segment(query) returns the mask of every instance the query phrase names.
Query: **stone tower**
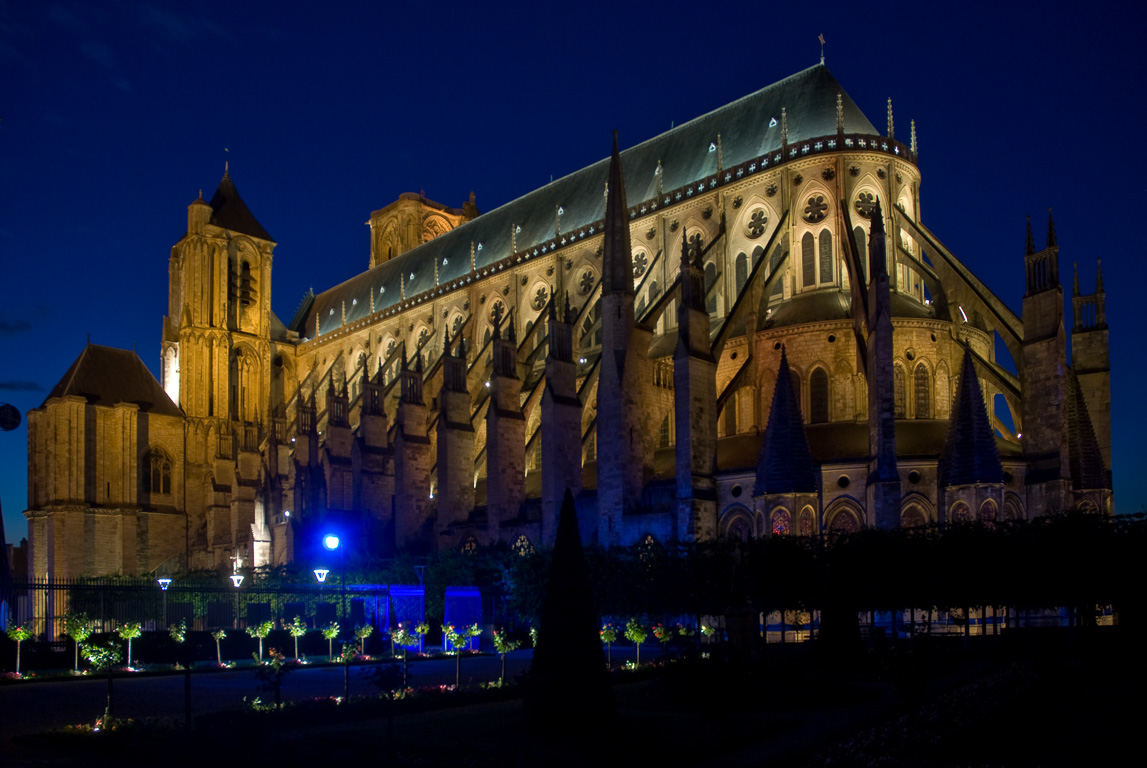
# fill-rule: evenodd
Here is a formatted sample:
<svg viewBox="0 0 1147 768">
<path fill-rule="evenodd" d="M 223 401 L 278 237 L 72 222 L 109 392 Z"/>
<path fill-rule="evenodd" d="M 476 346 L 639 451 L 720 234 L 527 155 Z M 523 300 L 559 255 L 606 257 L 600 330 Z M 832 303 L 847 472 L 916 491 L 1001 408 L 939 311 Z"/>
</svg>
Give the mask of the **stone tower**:
<svg viewBox="0 0 1147 768">
<path fill-rule="evenodd" d="M 1077 269 L 1073 282 L 1072 369 L 1075 375 L 1092 424 L 1102 457 L 1107 477 L 1106 488 L 1111 488 L 1110 366 L 1104 290 L 1101 263 L 1097 267 L 1096 291 L 1088 295 L 1081 294 Z"/>
<path fill-rule="evenodd" d="M 1022 356 L 1019 366 L 1023 403 L 1021 443 L 1029 460 L 1027 480 L 1029 490 L 1028 507 L 1042 512 L 1064 508 L 1068 502 L 1067 491 L 1070 473 L 1065 413 L 1066 383 L 1066 345 L 1063 292 L 1058 273 L 1058 252 L 1053 221 L 1049 215 L 1047 248 L 1036 253 L 1029 219 L 1027 226 L 1025 257 L 1026 288 L 1022 306 L 1023 337 Z"/>
</svg>

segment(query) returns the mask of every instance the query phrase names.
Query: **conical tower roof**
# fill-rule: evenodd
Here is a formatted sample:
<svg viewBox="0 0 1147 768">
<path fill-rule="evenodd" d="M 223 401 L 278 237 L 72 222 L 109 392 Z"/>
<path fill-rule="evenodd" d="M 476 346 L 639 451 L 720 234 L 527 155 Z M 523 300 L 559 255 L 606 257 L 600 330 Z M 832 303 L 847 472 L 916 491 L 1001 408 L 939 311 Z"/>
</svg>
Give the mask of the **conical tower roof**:
<svg viewBox="0 0 1147 768">
<path fill-rule="evenodd" d="M 1069 372 L 1067 378 L 1067 412 L 1069 460 L 1073 489 L 1096 489 L 1109 487 L 1106 470 L 1100 449 L 1083 395 L 1074 372 Z"/>
<path fill-rule="evenodd" d="M 802 416 L 793 386 L 786 351 L 782 346 L 782 355 L 768 421 L 759 456 L 754 496 L 781 493 L 810 493 L 817 491 L 817 478 L 809 449 Z"/>
<path fill-rule="evenodd" d="M 966 346 L 952 414 L 949 423 L 949 431 L 939 463 L 939 485 L 944 487 L 982 483 L 1003 483 L 1003 472 L 993 430 L 990 425 L 985 404 L 971 355 L 970 347 Z"/>
<path fill-rule="evenodd" d="M 209 222 L 213 225 L 268 241 L 274 242 L 273 238 L 259 223 L 242 199 L 229 175 L 229 171 L 225 169 L 225 173 L 209 204 L 213 211 Z"/>
</svg>

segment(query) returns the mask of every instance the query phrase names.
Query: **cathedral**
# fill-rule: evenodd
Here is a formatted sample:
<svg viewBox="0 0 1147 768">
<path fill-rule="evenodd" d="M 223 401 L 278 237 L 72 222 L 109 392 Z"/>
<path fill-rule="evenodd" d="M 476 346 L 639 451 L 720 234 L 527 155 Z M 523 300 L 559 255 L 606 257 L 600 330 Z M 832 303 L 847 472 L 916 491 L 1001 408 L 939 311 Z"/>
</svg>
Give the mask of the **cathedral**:
<svg viewBox="0 0 1147 768">
<path fill-rule="evenodd" d="M 471 199 L 455 209 L 411 193 L 370 215 L 370 261 L 356 277 L 305 299 L 286 324 L 270 310 L 274 241 L 226 172 L 213 196 L 188 205 L 186 233 L 171 249 L 168 315 L 163 317 L 160 382 L 133 352 L 89 344 L 29 420 L 29 568 L 39 577 L 255 567 L 309 560 L 321 532 L 338 529 L 360 557 L 435 553 L 503 541 L 521 551 L 552 544 L 564 494 L 575 496 L 584 540 L 604 545 L 830 533 L 954 521 L 1028 519 L 1060 509 L 1112 512 L 1109 363 L 1102 274 L 1088 295 L 1073 276 L 1070 365 L 1054 222 L 1038 250 L 1029 220 L 1024 253 L 1017 242 L 1014 273 L 1027 281 L 1018 317 L 920 221 L 921 198 L 914 123 L 905 142 L 897 139 L 890 100 L 885 131 L 878 131 L 821 63 L 633 147 L 612 156 L 484 214 Z M 1016 363 L 1018 376 L 996 361 L 997 336 Z"/>
</svg>

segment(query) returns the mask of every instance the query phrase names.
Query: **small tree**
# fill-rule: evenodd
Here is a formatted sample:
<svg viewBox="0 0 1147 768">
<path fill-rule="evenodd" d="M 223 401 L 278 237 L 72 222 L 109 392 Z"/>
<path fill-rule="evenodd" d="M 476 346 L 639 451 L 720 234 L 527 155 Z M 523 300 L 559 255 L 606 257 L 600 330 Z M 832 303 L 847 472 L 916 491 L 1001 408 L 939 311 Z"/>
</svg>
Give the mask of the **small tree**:
<svg viewBox="0 0 1147 768">
<path fill-rule="evenodd" d="M 644 627 L 634 618 L 630 618 L 627 622 L 624 636 L 629 641 L 635 643 L 637 653 L 636 658 L 636 662 L 639 667 L 640 663 L 640 645 L 648 638 L 648 630 Z"/>
<path fill-rule="evenodd" d="M 321 630 L 324 638 L 328 640 L 328 661 L 333 660 L 333 641 L 337 636 L 339 632 L 339 624 L 336 622 L 331 622 L 327 627 Z"/>
<path fill-rule="evenodd" d="M 22 642 L 31 638 L 31 633 L 26 627 L 17 625 L 11 625 L 7 630 L 8 637 L 17 644 L 17 648 L 15 673 L 19 678 L 21 663 L 21 646 Z"/>
<path fill-rule="evenodd" d="M 187 627 L 185 619 L 181 619 L 180 623 L 170 625 L 168 629 L 170 638 L 177 644 L 181 645 L 185 642 Z"/>
<path fill-rule="evenodd" d="M 601 640 L 607 645 L 607 669 L 612 669 L 611 658 L 611 645 L 617 641 L 617 630 L 609 623 L 605 623 L 599 632 Z"/>
<path fill-rule="evenodd" d="M 419 637 L 409 631 L 400 623 L 397 629 L 391 632 L 390 636 L 392 642 L 402 648 L 403 668 L 403 688 L 407 688 L 408 670 L 407 666 L 408 660 L 408 648 L 419 644 Z"/>
<path fill-rule="evenodd" d="M 132 643 L 133 639 L 139 637 L 142 631 L 142 625 L 138 622 L 129 622 L 121 625 L 117 628 L 117 634 L 123 639 L 127 640 L 127 658 L 126 663 L 130 668 L 132 661 Z"/>
<path fill-rule="evenodd" d="M 656 639 L 661 642 L 662 654 L 664 656 L 667 643 L 675 637 L 676 633 L 674 628 L 660 624 L 654 624 L 652 631 Z"/>
<path fill-rule="evenodd" d="M 442 631 L 445 640 L 449 642 L 453 649 L 452 651 L 456 658 L 456 687 L 460 685 L 460 666 L 461 652 L 469 642 L 470 632 L 467 630 L 461 633 L 455 631 L 454 625 L 442 625 Z"/>
<path fill-rule="evenodd" d="M 92 631 L 88 616 L 84 613 L 69 613 L 64 616 L 65 634 L 74 640 L 74 671 L 78 673 L 79 649 L 80 644 L 86 641 L 90 636 Z"/>
<path fill-rule="evenodd" d="M 113 643 L 109 642 L 105 645 L 83 643 L 81 648 L 84 658 L 98 670 L 107 672 L 107 687 L 106 704 L 104 717 L 105 723 L 111 718 L 113 694 L 112 669 L 122 658 L 119 648 Z"/>
<path fill-rule="evenodd" d="M 225 630 L 220 628 L 212 632 L 211 635 L 215 641 L 217 649 L 217 661 L 221 667 L 223 663 L 221 657 L 221 641 L 227 637 Z"/>
<path fill-rule="evenodd" d="M 294 642 L 295 657 L 296 661 L 299 659 L 298 645 L 299 637 L 304 636 L 307 630 L 306 625 L 300 616 L 295 616 L 292 622 L 286 627 Z"/>
<path fill-rule="evenodd" d="M 496 651 L 500 654 L 501 660 L 501 672 L 499 680 L 499 685 L 504 684 L 506 655 L 520 646 L 520 642 L 515 640 L 510 639 L 504 630 L 493 630 L 493 640 Z"/>
<path fill-rule="evenodd" d="M 263 641 L 269 634 L 273 627 L 273 622 L 268 620 L 255 625 L 247 627 L 246 632 L 253 638 L 257 638 L 259 642 L 258 661 L 262 663 L 263 653 Z"/>
<path fill-rule="evenodd" d="M 701 628 L 701 633 L 704 637 L 707 645 L 711 643 L 713 637 L 716 633 L 716 627 L 702 623 Z"/>
<path fill-rule="evenodd" d="M 427 622 L 423 621 L 418 624 L 414 627 L 414 631 L 419 637 L 419 650 L 421 653 L 424 649 L 425 636 L 429 633 L 429 626 Z"/>
<path fill-rule="evenodd" d="M 537 644 L 538 636 L 538 631 L 536 627 L 531 626 L 528 631 L 531 641 L 531 647 L 536 648 Z"/>
<path fill-rule="evenodd" d="M 359 642 L 359 651 L 360 655 L 365 655 L 365 639 L 373 633 L 374 628 L 371 624 L 356 625 L 355 632 L 355 636 Z"/>
</svg>

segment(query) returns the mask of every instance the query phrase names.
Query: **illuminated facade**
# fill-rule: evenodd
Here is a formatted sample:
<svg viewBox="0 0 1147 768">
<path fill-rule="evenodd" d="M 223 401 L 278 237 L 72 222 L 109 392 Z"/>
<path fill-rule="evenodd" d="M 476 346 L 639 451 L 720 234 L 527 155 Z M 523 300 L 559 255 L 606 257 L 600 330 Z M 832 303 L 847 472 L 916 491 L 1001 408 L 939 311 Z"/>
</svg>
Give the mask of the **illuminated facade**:
<svg viewBox="0 0 1147 768">
<path fill-rule="evenodd" d="M 1030 231 L 1022 263 L 1028 286 L 1018 318 L 919 221 L 920 185 L 913 125 L 907 144 L 895 136 L 890 104 L 884 132 L 875 129 L 822 63 L 481 215 L 471 201 L 453 210 L 411 194 L 371 215 L 371 255 L 367 271 L 304 302 L 286 325 L 269 308 L 274 243 L 225 175 L 213 199 L 189 205 L 187 233 L 171 250 L 169 313 L 163 325 L 162 384 L 133 400 L 93 373 L 100 394 L 62 383 L 30 417 L 29 534 L 36 574 L 152 570 L 172 557 L 194 568 L 281 563 L 300 556 L 319 524 L 340 524 L 368 553 L 427 552 L 500 540 L 522 547 L 552 543 L 561 497 L 568 487 L 577 496 L 585 537 L 602 543 L 797 534 L 964 519 L 1024 518 L 1067 507 L 1110 511 L 1110 395 L 1102 278 L 1089 296 L 1074 283 L 1073 359 L 1069 367 L 1055 231 L 1037 252 Z M 1018 377 L 994 361 L 997 334 L 1020 368 Z M 84 355 L 114 368 L 110 353 L 89 346 Z"/>
</svg>

